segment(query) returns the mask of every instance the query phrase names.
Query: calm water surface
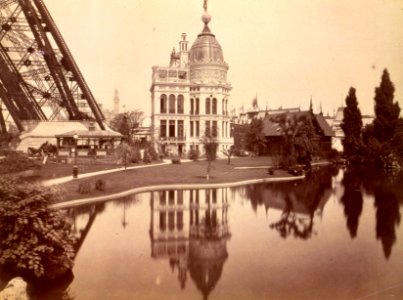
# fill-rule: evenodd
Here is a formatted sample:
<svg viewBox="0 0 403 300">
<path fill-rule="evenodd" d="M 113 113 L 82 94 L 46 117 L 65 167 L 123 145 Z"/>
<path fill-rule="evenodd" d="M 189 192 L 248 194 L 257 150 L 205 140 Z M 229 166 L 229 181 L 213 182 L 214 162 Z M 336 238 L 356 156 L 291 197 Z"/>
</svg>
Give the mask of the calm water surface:
<svg viewBox="0 0 403 300">
<path fill-rule="evenodd" d="M 74 220 L 74 231 L 78 238 L 73 280 L 68 287 L 46 295 L 50 299 L 217 299 L 403 299 L 403 230 L 400 224 L 403 201 L 403 181 L 401 176 L 371 176 L 332 169 L 321 169 L 302 182 L 262 184 L 206 190 L 170 190 L 141 194 L 95 206 L 81 207 L 68 212 Z"/>
</svg>

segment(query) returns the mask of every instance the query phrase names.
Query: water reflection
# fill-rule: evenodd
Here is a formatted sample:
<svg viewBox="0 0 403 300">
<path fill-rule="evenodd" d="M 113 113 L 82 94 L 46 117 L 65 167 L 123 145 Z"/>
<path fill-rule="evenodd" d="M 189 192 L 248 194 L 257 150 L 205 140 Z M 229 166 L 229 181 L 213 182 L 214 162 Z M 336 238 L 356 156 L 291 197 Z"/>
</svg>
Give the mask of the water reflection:
<svg viewBox="0 0 403 300">
<path fill-rule="evenodd" d="M 396 230 L 400 223 L 401 218 L 398 206 L 403 205 L 403 172 L 391 174 L 385 173 L 367 173 L 366 176 L 362 176 L 364 188 L 370 193 L 374 195 L 375 200 L 374 204 L 376 208 L 376 238 L 381 240 L 382 245 L 385 257 L 388 259 L 392 253 L 392 248 L 396 241 Z"/>
<path fill-rule="evenodd" d="M 227 219 L 228 207 L 227 189 L 209 189 L 205 190 L 171 190 L 151 193 L 151 222 L 150 227 L 151 249 L 151 256 L 155 259 L 161 259 L 169 261 L 172 271 L 177 270 L 180 287 L 185 289 L 188 272 L 205 300 L 214 288 L 221 276 L 224 264 L 228 256 L 227 247 L 227 240 L 231 237 Z"/>
<path fill-rule="evenodd" d="M 197 289 L 197 293 L 205 299 L 212 298 L 212 290 L 232 286 L 224 278 L 224 265 L 227 272 L 234 272 L 240 259 L 251 260 L 252 265 L 262 265 L 261 257 L 244 257 L 238 253 L 243 250 L 235 247 L 234 239 L 248 244 L 249 240 L 265 245 L 261 253 L 269 256 L 279 252 L 292 253 L 293 257 L 298 257 L 299 251 L 287 246 L 296 241 L 303 241 L 303 245 L 312 251 L 323 247 L 327 253 L 334 251 L 335 246 L 345 250 L 352 244 L 348 244 L 337 236 L 341 232 L 350 243 L 353 238 L 357 247 L 361 234 L 361 240 L 365 241 L 361 246 L 377 240 L 381 242 L 385 259 L 391 260 L 393 247 L 398 248 L 396 244 L 401 216 L 399 210 L 403 202 L 403 176 L 393 176 L 375 175 L 368 172 L 342 171 L 332 168 L 323 168 L 310 173 L 305 181 L 282 183 L 260 184 L 231 188 L 156 191 L 138 196 L 132 196 L 104 204 L 69 209 L 68 213 L 74 221 L 71 231 L 77 236 L 76 257 L 84 248 L 91 251 L 104 251 L 95 245 L 85 241 L 88 237 L 90 232 L 95 230 L 113 233 L 115 239 L 103 233 L 93 233 L 91 241 L 102 239 L 118 243 L 114 249 L 128 244 L 115 238 L 123 232 L 128 233 L 127 238 L 133 233 L 140 234 L 139 228 L 144 222 L 147 233 L 145 247 L 140 238 L 129 244 L 137 246 L 127 252 L 133 257 L 115 258 L 129 261 L 143 248 L 151 253 L 144 264 L 148 269 L 161 267 L 154 262 L 161 262 L 165 269 L 172 270 L 170 277 L 176 289 L 184 294 L 176 294 L 171 297 L 187 295 Z M 39 299 L 74 299 L 66 284 L 57 291 L 41 297 Z M 83 269 L 91 267 L 92 261 L 80 261 L 87 266 L 79 266 L 74 269 L 77 281 L 83 280 Z M 138 285 L 150 290 L 156 287 L 152 283 L 155 279 L 149 274 Z M 253 228 L 253 222 L 259 224 L 265 234 L 250 233 L 249 228 Z M 270 250 L 280 236 L 283 240 L 286 248 Z M 133 211 L 137 211 L 144 216 L 144 210 L 148 211 L 146 220 L 133 217 Z M 245 223 L 238 219 L 239 213 L 254 216 Z M 260 208 L 266 210 L 266 219 L 262 221 L 258 212 Z M 244 231 L 239 230 L 238 221 L 245 227 Z M 269 267 L 276 268 L 275 259 Z M 325 208 L 330 210 L 329 214 L 324 215 Z M 74 290 L 80 300 L 80 291 Z M 234 232 L 232 238 L 229 224 Z M 108 251 L 101 254 L 108 257 Z M 231 225 L 227 220 L 232 216 Z M 250 208 L 240 203 L 250 204 Z M 166 274 L 159 270 L 156 274 Z M 111 231 L 105 226 L 114 227 Z M 287 256 L 283 263 L 287 265 Z M 294 278 L 289 273 L 287 278 Z M 103 225 L 94 226 L 97 222 Z"/>
<path fill-rule="evenodd" d="M 245 196 L 251 203 L 252 207 L 255 211 L 259 205 L 263 205 L 266 210 L 271 209 L 281 210 L 282 214 L 279 220 L 270 224 L 269 227 L 279 233 L 282 238 L 286 238 L 290 236 L 302 239 L 309 239 L 316 233 L 314 230 L 314 219 L 315 215 L 321 217 L 325 205 L 332 193 L 332 176 L 337 175 L 337 169 L 331 168 L 324 168 L 308 173 L 306 180 L 297 182 L 288 182 L 254 185 L 250 185 L 243 187 Z"/>
<path fill-rule="evenodd" d="M 356 238 L 359 223 L 359 219 L 362 211 L 363 205 L 363 198 L 361 190 L 361 183 L 362 181 L 360 176 L 357 172 L 351 171 L 346 171 L 343 178 L 342 183 L 344 187 L 344 193 L 340 200 L 344 207 L 344 211 L 347 221 L 347 227 L 350 233 L 351 238 Z"/>
<path fill-rule="evenodd" d="M 370 195 L 374 195 L 374 205 L 376 209 L 376 238 L 381 241 L 385 258 L 389 259 L 392 251 L 392 248 L 396 241 L 396 230 L 400 223 L 401 215 L 400 217 L 399 206 L 403 204 L 403 190 L 402 186 L 403 180 L 403 176 L 401 173 L 393 174 L 370 172 L 366 172 L 363 170 L 351 170 L 344 173 L 343 183 L 345 191 L 341 199 L 344 206 L 344 210 L 347 220 L 347 226 L 353 239 L 356 236 L 360 217 L 363 205 L 363 198 L 361 189 L 363 189 Z"/>
</svg>

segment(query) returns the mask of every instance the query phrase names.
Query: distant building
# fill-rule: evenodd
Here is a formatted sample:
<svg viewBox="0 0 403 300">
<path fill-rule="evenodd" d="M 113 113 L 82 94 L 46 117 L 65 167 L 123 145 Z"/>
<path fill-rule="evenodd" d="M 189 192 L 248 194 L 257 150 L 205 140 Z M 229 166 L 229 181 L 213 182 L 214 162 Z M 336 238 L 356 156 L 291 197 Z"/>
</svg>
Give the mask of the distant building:
<svg viewBox="0 0 403 300">
<path fill-rule="evenodd" d="M 333 132 L 329 125 L 322 114 L 315 114 L 311 111 L 301 111 L 298 109 L 290 108 L 292 109 L 267 110 L 264 117 L 258 117 L 259 113 L 255 114 L 255 118 L 262 119 L 263 123 L 263 130 L 266 140 L 266 148 L 264 152 L 271 155 L 283 153 L 284 141 L 284 133 L 278 122 L 278 118 L 283 115 L 288 118 L 298 118 L 303 116 L 311 120 L 314 127 L 316 136 L 312 142 L 316 145 L 316 149 L 323 155 L 326 155 L 331 149 L 331 147 Z M 234 124 L 234 133 L 235 147 L 239 150 L 247 150 L 248 140 L 248 134 L 251 120 L 243 124 Z"/>
<path fill-rule="evenodd" d="M 116 114 L 114 115 L 119 114 L 119 109 L 120 101 L 118 91 L 116 88 L 115 93 L 113 100 L 113 113 Z"/>
<path fill-rule="evenodd" d="M 267 109 L 253 108 L 249 109 L 245 112 L 242 110 L 237 118 L 234 119 L 234 123 L 239 124 L 250 124 L 253 118 L 263 119 L 266 115 L 277 115 L 287 113 L 294 113 L 299 112 L 301 111 L 299 107 L 295 108 L 284 108 L 280 107 L 277 109 Z"/>
<path fill-rule="evenodd" d="M 156 143 L 160 146 L 160 151 L 167 155 L 183 155 L 191 149 L 203 151 L 200 139 L 207 131 L 216 137 L 221 150 L 234 144 L 230 132 L 230 118 L 228 105 L 231 87 L 227 79 L 228 64 L 224 61 L 222 48 L 207 25 L 211 18 L 206 12 L 203 16 L 204 28 L 189 50 L 186 34 L 182 34 L 179 44 L 179 51 L 173 49 L 170 56 L 170 62 L 168 67 L 153 66 L 152 71 L 151 97 L 152 105 L 152 129 Z"/>
<path fill-rule="evenodd" d="M 344 116 L 344 107 L 339 107 L 336 112 L 333 118 L 327 118 L 326 120 L 331 127 L 333 132 L 334 132 L 334 135 L 332 139 L 332 148 L 337 150 L 341 152 L 343 151 L 343 146 L 342 141 L 344 138 L 344 133 L 341 127 L 341 124 L 343 120 Z M 374 119 L 374 116 L 366 115 L 362 115 L 362 118 L 363 128 L 368 125 L 372 123 Z"/>
</svg>

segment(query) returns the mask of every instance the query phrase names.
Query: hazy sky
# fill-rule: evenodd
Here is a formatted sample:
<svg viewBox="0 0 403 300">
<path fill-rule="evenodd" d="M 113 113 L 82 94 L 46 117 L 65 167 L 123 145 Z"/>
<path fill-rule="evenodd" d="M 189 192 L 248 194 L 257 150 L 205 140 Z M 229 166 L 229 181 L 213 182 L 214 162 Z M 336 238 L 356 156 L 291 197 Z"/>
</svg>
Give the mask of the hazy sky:
<svg viewBox="0 0 403 300">
<path fill-rule="evenodd" d="M 243 105 L 248 109 L 257 93 L 259 106 L 265 108 L 292 107 L 308 108 L 311 95 L 316 112 L 322 103 L 323 112 L 333 114 L 334 109 L 342 104 L 350 86 L 355 87 L 362 114 L 373 114 L 374 88 L 379 84 L 383 69 L 387 68 L 396 87 L 395 98 L 403 109 L 403 0 L 209 0 L 207 9 L 212 17 L 210 27 L 223 49 L 225 61 L 229 64 L 228 78 L 233 87 L 230 99 L 232 105 L 237 109 Z M 182 32 L 187 33 L 190 46 L 204 27 L 201 21 L 203 0 L 44 0 L 97 100 L 110 109 L 115 89 L 119 90 L 121 105 L 126 105 L 126 109 L 140 109 L 150 114 L 151 66 L 168 66 L 171 49 L 177 47 Z"/>
</svg>

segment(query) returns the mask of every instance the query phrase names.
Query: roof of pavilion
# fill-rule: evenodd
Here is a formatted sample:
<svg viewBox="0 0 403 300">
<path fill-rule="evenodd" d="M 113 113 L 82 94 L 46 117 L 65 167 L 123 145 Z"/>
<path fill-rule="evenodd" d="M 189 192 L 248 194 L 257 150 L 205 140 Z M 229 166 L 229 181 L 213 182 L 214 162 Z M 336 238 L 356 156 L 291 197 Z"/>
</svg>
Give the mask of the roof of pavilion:
<svg viewBox="0 0 403 300">
<path fill-rule="evenodd" d="M 98 130 L 72 130 L 74 131 L 69 131 L 64 133 L 55 135 L 57 137 L 72 137 L 73 139 L 74 135 L 76 135 L 80 138 L 108 138 L 106 137 L 113 138 L 119 138 L 123 137 L 123 135 L 119 133 L 114 131 Z"/>
</svg>

